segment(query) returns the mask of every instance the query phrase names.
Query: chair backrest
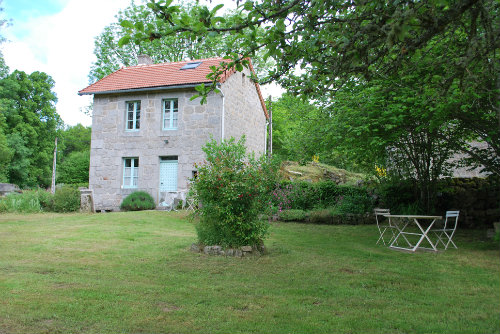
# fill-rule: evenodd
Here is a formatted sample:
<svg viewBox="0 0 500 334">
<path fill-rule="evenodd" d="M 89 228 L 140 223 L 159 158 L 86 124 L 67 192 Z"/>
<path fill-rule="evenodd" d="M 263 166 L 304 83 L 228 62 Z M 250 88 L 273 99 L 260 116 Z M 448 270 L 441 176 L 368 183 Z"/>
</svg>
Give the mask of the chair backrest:
<svg viewBox="0 0 500 334">
<path fill-rule="evenodd" d="M 381 215 L 386 215 L 390 214 L 390 209 L 386 209 L 376 208 L 374 209 L 374 213 L 376 216 Z"/>
<path fill-rule="evenodd" d="M 378 226 L 380 223 L 378 217 L 379 216 L 389 215 L 390 213 L 390 209 L 375 208 L 374 211 L 375 216 L 377 224 Z"/>
<path fill-rule="evenodd" d="M 445 218 L 444 229 L 451 229 L 455 230 L 457 226 L 459 214 L 459 211 L 447 211 L 446 214 Z M 453 225 L 453 227 L 450 226 Z"/>
</svg>

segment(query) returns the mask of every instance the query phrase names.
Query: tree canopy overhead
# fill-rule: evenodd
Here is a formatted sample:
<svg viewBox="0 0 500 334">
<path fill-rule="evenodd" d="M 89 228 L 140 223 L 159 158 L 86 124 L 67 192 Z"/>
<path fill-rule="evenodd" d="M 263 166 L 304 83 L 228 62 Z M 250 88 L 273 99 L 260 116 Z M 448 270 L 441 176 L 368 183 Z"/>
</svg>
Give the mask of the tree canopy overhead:
<svg viewBox="0 0 500 334">
<path fill-rule="evenodd" d="M 122 66 L 132 66 L 137 65 L 137 56 L 143 54 L 149 55 L 155 63 L 182 61 L 186 59 L 197 59 L 221 56 L 228 49 L 232 49 L 234 44 L 239 44 L 237 40 L 216 33 L 203 36 L 197 36 L 186 32 L 177 34 L 157 36 L 153 38 L 148 38 L 143 40 L 135 39 L 136 43 L 123 43 L 130 40 L 130 36 L 127 32 L 131 29 L 146 30 L 164 30 L 165 22 L 156 18 L 146 5 L 137 5 L 132 2 L 130 6 L 116 15 L 117 21 L 105 27 L 102 33 L 95 38 L 94 50 L 97 60 L 92 64 L 88 79 L 92 83 L 117 70 Z M 195 2 L 188 1 L 177 7 L 177 14 L 181 17 L 196 17 L 206 9 Z M 223 19 L 230 22 L 236 20 L 237 13 L 224 14 Z M 268 68 L 260 56 L 256 58 L 260 68 Z M 123 45 L 121 49 L 118 44 Z"/>
<path fill-rule="evenodd" d="M 155 41 L 166 36 L 231 36 L 239 41 L 224 51 L 234 61 L 220 69 L 214 69 L 214 82 L 229 66 L 241 70 L 246 58 L 262 52 L 265 59 L 272 58 L 276 64 L 260 82 L 277 82 L 292 92 L 314 99 L 330 119 L 334 119 L 339 110 L 335 104 L 337 95 L 351 90 L 383 85 L 387 90 L 398 88 L 410 97 L 413 89 L 429 85 L 429 90 L 420 95 L 420 89 L 414 90 L 418 103 L 409 103 L 429 115 L 419 129 L 430 130 L 449 125 L 464 131 L 460 139 L 450 136 L 456 148 L 472 155 L 476 163 L 485 165 L 491 172 L 500 174 L 500 3 L 496 0 L 479 0 L 375 1 L 357 2 L 341 0 L 264 0 L 239 2 L 237 17 L 230 22 L 219 14 L 222 4 L 211 9 L 202 6 L 196 15 L 185 15 L 169 0 L 152 0 L 147 6 L 161 24 L 156 25 L 137 26 L 125 19 L 122 24 L 128 34 L 121 39 L 121 44 Z M 466 143 L 475 139 L 488 143 L 486 149 L 476 150 Z M 200 93 L 206 94 L 215 88 L 215 84 Z M 440 131 L 444 141 L 449 132 Z M 266 33 L 256 33 L 259 28 Z M 425 99 L 431 99 L 427 105 Z"/>
</svg>

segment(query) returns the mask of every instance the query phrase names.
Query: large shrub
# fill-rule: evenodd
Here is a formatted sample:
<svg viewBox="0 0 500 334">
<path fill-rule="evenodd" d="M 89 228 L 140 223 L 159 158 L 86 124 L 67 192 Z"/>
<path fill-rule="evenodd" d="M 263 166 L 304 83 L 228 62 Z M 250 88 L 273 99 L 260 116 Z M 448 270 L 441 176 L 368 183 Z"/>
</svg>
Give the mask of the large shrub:
<svg viewBox="0 0 500 334">
<path fill-rule="evenodd" d="M 198 171 L 197 176 L 193 181 L 191 190 L 197 195 L 200 204 L 198 212 L 200 220 L 196 228 L 200 244 L 219 245 L 226 247 L 234 247 L 246 245 L 258 245 L 262 243 L 268 228 L 268 222 L 257 219 L 266 207 L 266 198 L 275 185 L 277 178 L 278 166 L 272 161 L 263 156 L 257 159 L 253 155 L 249 156 L 245 154 L 245 139 L 243 136 L 237 143 L 234 138 L 217 143 L 213 138 L 202 148 L 206 155 L 206 161 L 197 166 Z"/>
<path fill-rule="evenodd" d="M 142 191 L 136 191 L 127 196 L 121 203 L 120 208 L 125 211 L 133 211 L 150 210 L 156 207 L 153 197 L 149 193 Z"/>
<path fill-rule="evenodd" d="M 65 185 L 59 188 L 57 188 L 55 193 L 53 197 L 52 206 L 50 211 L 59 212 L 74 212 L 80 210 L 80 201 L 81 199 L 80 192 L 77 187 Z"/>
</svg>

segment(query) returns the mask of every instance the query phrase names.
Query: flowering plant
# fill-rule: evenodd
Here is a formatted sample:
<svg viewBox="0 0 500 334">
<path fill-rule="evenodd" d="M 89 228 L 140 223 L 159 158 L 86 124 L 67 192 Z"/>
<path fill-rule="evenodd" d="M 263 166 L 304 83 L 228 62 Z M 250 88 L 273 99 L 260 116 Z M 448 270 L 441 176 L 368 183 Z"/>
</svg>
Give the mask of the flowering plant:
<svg viewBox="0 0 500 334">
<path fill-rule="evenodd" d="M 212 138 L 203 148 L 207 158 L 203 163 L 196 165 L 197 175 L 192 181 L 191 191 L 195 193 L 200 204 L 197 212 L 200 218 L 197 228 L 199 242 L 203 244 L 227 246 L 258 245 L 262 243 L 268 227 L 268 223 L 258 219 L 259 214 L 266 208 L 264 198 L 270 193 L 277 181 L 278 175 L 278 166 L 273 160 L 263 156 L 257 158 L 253 155 L 246 155 L 244 135 L 237 143 L 234 138 L 219 143 Z"/>
</svg>

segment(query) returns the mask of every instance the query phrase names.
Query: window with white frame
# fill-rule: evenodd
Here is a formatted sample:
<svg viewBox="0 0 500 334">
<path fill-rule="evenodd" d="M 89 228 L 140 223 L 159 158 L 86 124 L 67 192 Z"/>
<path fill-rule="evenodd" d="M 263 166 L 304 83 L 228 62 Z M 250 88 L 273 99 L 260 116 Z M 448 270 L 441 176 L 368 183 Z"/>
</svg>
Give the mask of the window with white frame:
<svg viewBox="0 0 500 334">
<path fill-rule="evenodd" d="M 140 158 L 124 158 L 123 160 L 124 164 L 123 179 L 123 188 L 137 188 L 138 182 L 139 159 Z"/>
<path fill-rule="evenodd" d="M 173 130 L 177 129 L 178 119 L 178 99 L 166 99 L 164 100 L 163 101 L 163 130 Z"/>
<path fill-rule="evenodd" d="M 126 130 L 139 130 L 140 128 L 140 120 L 141 102 L 139 101 L 133 101 L 129 102 L 126 102 Z"/>
</svg>

